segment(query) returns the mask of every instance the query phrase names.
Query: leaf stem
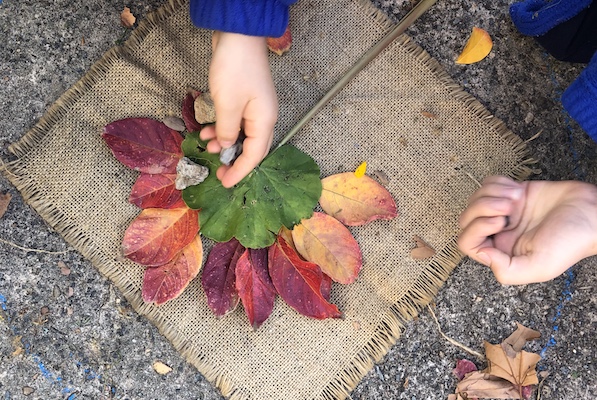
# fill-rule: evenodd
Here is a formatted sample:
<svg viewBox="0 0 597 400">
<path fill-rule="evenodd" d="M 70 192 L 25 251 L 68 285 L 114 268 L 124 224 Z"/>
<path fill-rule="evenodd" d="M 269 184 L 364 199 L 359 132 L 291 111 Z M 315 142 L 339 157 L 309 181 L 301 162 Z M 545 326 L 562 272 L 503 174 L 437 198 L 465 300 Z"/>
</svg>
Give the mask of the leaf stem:
<svg viewBox="0 0 597 400">
<path fill-rule="evenodd" d="M 318 112 L 337 94 L 371 61 L 399 36 L 417 19 L 427 11 L 438 0 L 421 0 L 389 33 L 366 52 L 351 68 L 319 101 L 311 110 L 307 112 L 297 124 L 291 129 L 277 146 L 276 149 L 285 144 L 312 119 L 313 116 Z"/>
</svg>

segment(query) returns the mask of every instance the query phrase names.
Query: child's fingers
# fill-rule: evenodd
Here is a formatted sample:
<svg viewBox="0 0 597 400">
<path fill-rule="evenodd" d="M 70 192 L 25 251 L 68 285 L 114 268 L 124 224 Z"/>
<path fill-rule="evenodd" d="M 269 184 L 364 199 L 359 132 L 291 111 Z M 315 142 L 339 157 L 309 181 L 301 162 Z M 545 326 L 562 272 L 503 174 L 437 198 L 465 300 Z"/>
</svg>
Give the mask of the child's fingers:
<svg viewBox="0 0 597 400">
<path fill-rule="evenodd" d="M 470 196 L 468 203 L 470 204 L 482 197 L 501 197 L 508 198 L 512 200 L 518 200 L 522 197 L 524 189 L 521 184 L 513 181 L 505 177 L 497 176 L 495 177 L 486 178 L 483 183 L 483 186 Z"/>
<path fill-rule="evenodd" d="M 460 215 L 459 222 L 460 227 L 463 228 L 469 225 L 474 220 L 480 217 L 486 217 L 507 216 L 512 212 L 513 204 L 512 200 L 508 198 L 498 197 L 482 197 L 477 199 L 474 203 L 470 204 L 468 208 Z"/>
<path fill-rule="evenodd" d="M 512 257 L 494 248 L 480 249 L 480 252 L 490 259 L 489 265 L 497 280 L 501 283 L 507 285 L 519 285 L 531 283 L 544 282 L 555 278 L 559 273 L 567 268 L 565 261 L 556 256 L 555 257 L 547 253 L 533 253 L 518 255 Z"/>
<path fill-rule="evenodd" d="M 242 115 L 245 105 L 238 104 L 234 104 L 231 102 L 221 101 L 219 96 L 218 99 L 214 98 L 214 104 L 216 115 L 215 131 L 217 141 L 222 148 L 228 148 L 235 144 L 238 137 L 241 125 Z M 228 98 L 230 96 L 222 96 Z"/>
<path fill-rule="evenodd" d="M 496 217 L 483 217 L 477 218 L 464 228 L 459 237 L 457 243 L 461 251 L 467 255 L 479 261 L 475 256 L 481 248 L 494 245 L 489 237 L 502 231 L 506 222 L 506 218 L 502 216 L 498 216 Z"/>
<path fill-rule="evenodd" d="M 267 154 L 271 140 L 271 135 L 265 135 L 267 136 L 251 137 L 247 137 L 243 144 L 243 151 L 231 167 L 223 170 L 222 176 L 218 175 L 224 187 L 231 187 L 238 183 L 256 167 L 263 159 Z"/>
</svg>

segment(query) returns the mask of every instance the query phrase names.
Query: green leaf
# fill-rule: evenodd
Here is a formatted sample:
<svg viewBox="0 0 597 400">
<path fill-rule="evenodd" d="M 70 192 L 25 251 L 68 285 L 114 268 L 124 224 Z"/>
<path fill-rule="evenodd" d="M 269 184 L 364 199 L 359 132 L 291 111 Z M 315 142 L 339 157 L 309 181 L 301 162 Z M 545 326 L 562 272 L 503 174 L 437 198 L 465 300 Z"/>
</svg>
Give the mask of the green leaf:
<svg viewBox="0 0 597 400">
<path fill-rule="evenodd" d="M 196 157 L 196 161 L 210 168 L 210 175 L 202 184 L 186 188 L 183 192 L 183 199 L 190 208 L 201 209 L 200 216 L 201 234 L 217 242 L 225 242 L 234 237 L 246 248 L 264 248 L 274 243 L 277 233 L 283 225 L 291 229 L 303 219 L 311 217 L 322 191 L 319 168 L 313 159 L 293 146 L 284 145 L 266 157 L 258 167 L 233 188 L 224 188 L 216 177 L 215 172 L 220 165 L 217 154 L 201 153 Z"/>
<path fill-rule="evenodd" d="M 199 132 L 191 132 L 186 134 L 181 146 L 182 151 L 185 156 L 192 159 L 196 159 L 201 157 L 201 153 L 206 149 L 207 141 L 201 140 L 199 136 Z"/>
</svg>

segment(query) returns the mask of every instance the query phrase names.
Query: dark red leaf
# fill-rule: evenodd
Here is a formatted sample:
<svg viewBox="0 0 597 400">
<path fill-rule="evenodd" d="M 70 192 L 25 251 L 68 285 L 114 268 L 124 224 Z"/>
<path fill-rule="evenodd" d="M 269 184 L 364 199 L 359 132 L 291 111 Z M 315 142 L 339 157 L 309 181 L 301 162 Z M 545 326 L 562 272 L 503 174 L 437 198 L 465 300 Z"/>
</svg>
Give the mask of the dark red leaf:
<svg viewBox="0 0 597 400">
<path fill-rule="evenodd" d="M 256 329 L 269 317 L 274 307 L 276 291 L 270 278 L 267 265 L 268 259 L 268 251 L 266 247 L 261 249 L 246 249 L 242 256 L 238 260 L 236 267 L 236 288 L 242 301 L 246 313 L 253 328 Z"/>
<path fill-rule="evenodd" d="M 197 234 L 199 229 L 198 212 L 185 206 L 184 208 L 168 209 L 152 208 L 144 209 L 125 231 L 123 242 L 123 253 L 125 257 L 141 265 L 153 267 L 166 264 L 174 258 L 176 254 L 191 242 Z"/>
<path fill-rule="evenodd" d="M 189 132 L 194 132 L 202 130 L 202 125 L 198 123 L 195 117 L 195 113 L 194 102 L 197 97 L 202 93 L 195 90 L 189 90 L 183 101 L 182 110 L 182 116 L 185 123 L 186 127 Z"/>
<path fill-rule="evenodd" d="M 183 249 L 178 254 L 171 262 L 156 268 L 147 268 L 144 275 L 142 290 L 142 297 L 144 301 L 149 303 L 154 302 L 157 306 L 164 303 L 179 296 L 193 279 L 197 276 L 201 266 L 203 255 L 203 249 L 200 237 L 198 234 L 193 241 Z"/>
<path fill-rule="evenodd" d="M 475 371 L 477 371 L 477 368 L 475 364 L 468 360 L 464 359 L 458 359 L 455 367 L 452 372 L 459 379 L 457 380 L 462 380 L 466 374 Z"/>
<path fill-rule="evenodd" d="M 203 288 L 206 294 L 209 308 L 218 316 L 223 316 L 232 311 L 236 308 L 239 302 L 239 297 L 236 288 L 236 273 L 235 273 L 237 262 L 240 257 L 244 253 L 245 249 L 235 238 L 229 241 L 222 243 L 216 243 L 210 252 L 202 272 L 201 280 Z"/>
<path fill-rule="evenodd" d="M 304 261 L 288 245 L 282 237 L 278 236 L 277 240 L 269 249 L 268 258 L 269 272 L 276 290 L 285 301 L 300 314 L 318 319 L 333 318 L 341 318 L 342 314 L 335 305 L 328 303 L 322 292 L 322 285 L 325 289 L 324 276 L 321 270 L 316 264 Z"/>
<path fill-rule="evenodd" d="M 185 203 L 182 199 L 182 191 L 175 189 L 176 174 L 140 174 L 132 188 L 131 193 L 129 198 L 129 202 L 143 209 L 148 208 L 163 208 L 167 209 L 172 208 L 184 207 Z"/>
<path fill-rule="evenodd" d="M 169 128 L 161 122 L 148 118 L 129 118 L 113 122 L 105 126 L 102 137 L 117 159 L 125 165 L 141 172 L 151 174 L 176 173 L 176 167 L 179 160 L 182 156 L 181 146 L 183 138 L 179 133 Z"/>
<path fill-rule="evenodd" d="M 323 272 L 323 277 L 321 285 L 321 292 L 323 297 L 329 302 L 331 293 L 332 282 L 332 278 L 327 275 Z"/>
</svg>

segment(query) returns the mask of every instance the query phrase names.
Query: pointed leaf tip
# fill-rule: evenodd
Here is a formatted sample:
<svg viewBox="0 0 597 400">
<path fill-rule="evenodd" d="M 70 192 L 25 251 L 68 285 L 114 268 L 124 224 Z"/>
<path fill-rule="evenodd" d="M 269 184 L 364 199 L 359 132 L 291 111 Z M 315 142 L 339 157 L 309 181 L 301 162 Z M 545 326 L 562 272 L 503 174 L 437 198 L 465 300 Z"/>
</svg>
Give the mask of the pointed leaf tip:
<svg viewBox="0 0 597 400">
<path fill-rule="evenodd" d="M 238 260 L 236 267 L 236 288 L 243 304 L 245 311 L 250 323 L 254 329 L 258 329 L 269 316 L 274 308 L 275 298 L 277 293 L 268 272 L 268 248 L 261 249 L 247 249 Z"/>
</svg>

